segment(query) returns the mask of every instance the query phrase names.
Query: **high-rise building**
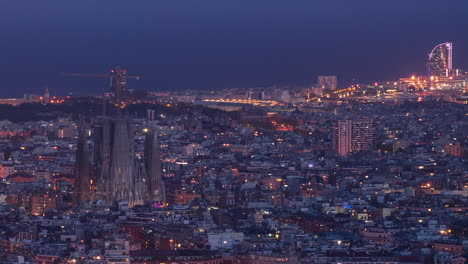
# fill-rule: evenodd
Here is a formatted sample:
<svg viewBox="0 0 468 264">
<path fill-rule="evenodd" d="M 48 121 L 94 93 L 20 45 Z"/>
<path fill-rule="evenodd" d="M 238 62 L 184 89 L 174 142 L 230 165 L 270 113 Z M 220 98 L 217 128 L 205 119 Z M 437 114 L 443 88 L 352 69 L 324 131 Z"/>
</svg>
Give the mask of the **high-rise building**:
<svg viewBox="0 0 468 264">
<path fill-rule="evenodd" d="M 45 90 L 42 98 L 42 102 L 46 104 L 49 103 L 50 97 L 50 95 L 48 87 L 45 87 Z"/>
<path fill-rule="evenodd" d="M 339 120 L 337 126 L 335 139 L 337 144 L 336 147 L 339 155 L 342 156 L 346 156 L 351 150 L 351 121 L 349 120 Z"/>
<path fill-rule="evenodd" d="M 145 164 L 147 183 L 147 192 L 146 197 L 147 201 L 151 201 L 159 204 L 163 204 L 166 199 L 165 195 L 165 191 L 162 179 L 162 169 L 160 153 L 160 148 L 157 134 L 152 131 L 148 131 L 146 135 L 145 140 L 144 157 L 145 155 Z"/>
<path fill-rule="evenodd" d="M 433 49 L 429 55 L 428 65 L 429 69 L 429 79 L 431 75 L 442 77 L 448 77 L 452 74 L 453 66 L 453 57 L 452 53 L 453 45 L 450 41 L 445 43 L 442 43 L 433 48 Z"/>
<path fill-rule="evenodd" d="M 346 156 L 351 152 L 355 152 L 363 150 L 367 150 L 372 143 L 373 139 L 373 127 L 372 120 L 341 120 L 337 122 L 335 141 L 337 153 L 341 156 Z"/>
<path fill-rule="evenodd" d="M 90 173 L 90 169 L 89 152 L 86 131 L 84 120 L 81 117 L 78 126 L 78 136 L 74 174 L 75 178 L 74 199 L 74 204 L 80 204 L 91 199 L 90 194 L 91 184 Z"/>
<path fill-rule="evenodd" d="M 372 145 L 373 141 L 373 124 L 372 120 L 354 120 L 352 121 L 351 134 L 351 151 L 356 151 L 367 150 Z"/>
<path fill-rule="evenodd" d="M 337 88 L 337 76 L 318 76 L 317 83 L 318 81 L 318 86 L 323 89 L 327 89 L 336 90 Z"/>
</svg>

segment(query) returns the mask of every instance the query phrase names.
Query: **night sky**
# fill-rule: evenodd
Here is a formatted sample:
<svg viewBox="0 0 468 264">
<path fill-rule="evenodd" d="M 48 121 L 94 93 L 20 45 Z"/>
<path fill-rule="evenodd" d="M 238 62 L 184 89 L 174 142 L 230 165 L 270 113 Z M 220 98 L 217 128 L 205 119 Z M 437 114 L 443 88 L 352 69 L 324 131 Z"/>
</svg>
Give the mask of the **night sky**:
<svg viewBox="0 0 468 264">
<path fill-rule="evenodd" d="M 49 0 L 12 1 L 2 0 L 0 4 L 0 97 L 21 96 L 24 92 L 41 93 L 46 85 L 53 95 L 69 93 L 100 93 L 108 84 L 107 79 L 88 79 L 61 76 L 63 72 L 103 73 L 115 66 L 123 66 L 131 73 L 145 76 L 141 81 L 129 81 L 129 88 L 155 90 L 213 89 L 294 84 L 301 85 L 315 83 L 317 75 L 337 75 L 343 85 L 353 81 L 366 82 L 377 80 L 389 80 L 424 72 L 427 53 L 439 42 L 454 41 L 454 67 L 468 69 L 468 0 L 206 0 L 83 0 L 77 1 Z"/>
</svg>

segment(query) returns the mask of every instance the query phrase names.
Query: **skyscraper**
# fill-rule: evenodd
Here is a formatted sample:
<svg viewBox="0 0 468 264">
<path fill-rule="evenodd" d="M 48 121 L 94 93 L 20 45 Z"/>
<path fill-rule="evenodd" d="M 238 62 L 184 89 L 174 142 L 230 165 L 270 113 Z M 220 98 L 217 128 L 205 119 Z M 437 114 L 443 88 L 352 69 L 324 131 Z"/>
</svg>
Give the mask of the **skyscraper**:
<svg viewBox="0 0 468 264">
<path fill-rule="evenodd" d="M 147 189 L 146 200 L 161 204 L 165 202 L 165 191 L 162 179 L 162 172 L 160 152 L 160 148 L 157 134 L 151 130 L 146 134 L 145 141 L 144 155 L 145 157 L 145 165 L 147 181 Z"/>
<path fill-rule="evenodd" d="M 432 74 L 433 75 L 441 77 L 448 77 L 452 74 L 453 66 L 453 55 L 452 53 L 453 45 L 450 41 L 445 43 L 442 43 L 433 48 L 433 49 L 429 55 L 428 65 L 429 69 L 429 80 Z"/>
<path fill-rule="evenodd" d="M 90 172 L 89 151 L 88 146 L 85 126 L 83 118 L 80 118 L 78 125 L 78 138 L 77 145 L 75 166 L 74 170 L 75 182 L 75 190 L 73 199 L 75 204 L 80 204 L 91 199 L 90 194 L 91 185 L 90 176 Z"/>
<path fill-rule="evenodd" d="M 340 120 L 337 125 L 336 132 L 336 139 L 335 139 L 337 144 L 336 147 L 339 155 L 342 156 L 346 156 L 351 150 L 351 121 L 349 120 Z"/>
<path fill-rule="evenodd" d="M 347 156 L 351 152 L 355 152 L 363 150 L 367 150 L 372 143 L 373 139 L 373 129 L 372 120 L 339 120 L 337 124 L 336 131 L 336 137 L 335 141 L 336 145 L 336 150 L 340 156 Z"/>
</svg>

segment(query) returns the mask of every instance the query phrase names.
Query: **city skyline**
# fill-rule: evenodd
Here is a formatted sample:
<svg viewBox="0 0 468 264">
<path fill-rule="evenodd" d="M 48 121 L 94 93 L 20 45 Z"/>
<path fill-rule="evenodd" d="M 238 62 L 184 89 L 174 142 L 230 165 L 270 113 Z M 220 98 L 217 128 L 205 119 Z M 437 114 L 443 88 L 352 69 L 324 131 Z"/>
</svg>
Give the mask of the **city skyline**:
<svg viewBox="0 0 468 264">
<path fill-rule="evenodd" d="M 128 84 L 130 89 L 164 90 L 211 89 L 281 85 L 306 85 L 314 82 L 318 75 L 337 75 L 342 85 L 354 82 L 371 82 L 425 74 L 425 63 L 431 48 L 440 43 L 449 41 L 454 43 L 454 68 L 467 68 L 468 52 L 462 48 L 467 46 L 468 40 L 462 31 L 467 25 L 463 12 L 466 1 L 450 1 L 449 5 L 433 1 L 378 3 L 374 1 L 361 1 L 354 3 L 335 1 L 331 3 L 303 1 L 289 4 L 278 1 L 258 1 L 248 4 L 243 1 L 221 4 L 210 0 L 195 6 L 184 1 L 160 2 L 143 2 L 133 6 L 117 0 L 110 10 L 105 3 L 66 4 L 54 1 L 36 7 L 42 12 L 32 12 L 24 10 L 14 3 L 3 3 L 0 29 L 8 41 L 0 44 L 0 70 L 3 74 L 3 90 L 6 96 L 20 96 L 24 93 L 39 93 L 47 86 L 56 95 L 101 93 L 108 82 L 101 80 L 71 79 L 61 74 L 65 72 L 91 72 L 100 73 L 119 66 L 144 76 L 141 81 Z M 17 23 L 9 23 L 14 16 Z"/>
<path fill-rule="evenodd" d="M 468 264 L 468 39 L 467 0 L 396 0 L 388 1 L 366 0 L 202 0 L 103 0 L 51 1 L 4 1 L 0 3 L 0 174 L 0 264 L 454 264 Z"/>
</svg>

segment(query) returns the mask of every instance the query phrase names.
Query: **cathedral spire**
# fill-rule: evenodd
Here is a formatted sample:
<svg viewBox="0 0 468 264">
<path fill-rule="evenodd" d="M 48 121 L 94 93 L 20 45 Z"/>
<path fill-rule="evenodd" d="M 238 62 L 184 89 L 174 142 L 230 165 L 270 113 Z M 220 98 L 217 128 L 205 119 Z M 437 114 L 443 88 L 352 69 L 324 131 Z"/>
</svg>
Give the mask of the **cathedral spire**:
<svg viewBox="0 0 468 264">
<path fill-rule="evenodd" d="M 162 178 L 162 170 L 160 152 L 160 148 L 157 134 L 152 130 L 151 130 L 146 133 L 145 142 L 145 165 L 147 177 L 149 182 L 147 192 L 147 200 L 153 202 L 160 204 L 165 203 L 165 192 L 163 183 Z"/>
<path fill-rule="evenodd" d="M 90 164 L 89 159 L 89 152 L 87 140 L 86 130 L 84 118 L 80 115 L 78 125 L 78 137 L 76 155 L 75 167 L 74 171 L 75 181 L 75 185 L 74 200 L 75 204 L 80 204 L 90 199 L 90 172 L 89 168 Z"/>
</svg>

